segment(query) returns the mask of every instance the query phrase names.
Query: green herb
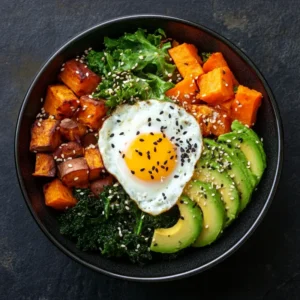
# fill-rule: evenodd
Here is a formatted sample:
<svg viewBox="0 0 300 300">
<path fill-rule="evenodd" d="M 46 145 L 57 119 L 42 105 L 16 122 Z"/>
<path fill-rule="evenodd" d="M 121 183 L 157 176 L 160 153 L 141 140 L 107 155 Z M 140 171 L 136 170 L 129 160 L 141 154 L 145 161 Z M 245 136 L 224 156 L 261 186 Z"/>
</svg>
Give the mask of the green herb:
<svg viewBox="0 0 300 300">
<path fill-rule="evenodd" d="M 173 77 L 175 80 L 175 65 L 170 62 L 170 57 L 167 50 L 172 47 L 170 42 L 163 42 L 165 35 L 164 31 L 160 29 L 152 34 L 148 34 L 145 30 L 139 29 L 134 33 L 124 33 L 126 34 L 118 39 L 104 38 L 104 50 L 101 52 L 90 51 L 87 57 L 87 61 L 88 67 L 98 74 L 102 76 L 102 80 L 94 94 L 95 97 L 107 99 L 106 104 L 111 108 L 115 108 L 118 104 L 125 103 L 133 103 L 139 100 L 153 99 L 164 100 L 170 100 L 165 95 L 166 91 L 174 86 Z"/>
<path fill-rule="evenodd" d="M 238 87 L 236 84 L 233 88 L 235 95 L 237 93 Z"/>
<path fill-rule="evenodd" d="M 213 53 L 208 52 L 204 52 L 201 54 L 203 62 L 204 64 L 212 54 Z"/>
<path fill-rule="evenodd" d="M 153 216 L 143 213 L 129 197 L 121 186 L 118 186 L 106 187 L 104 191 L 98 197 L 92 196 L 89 189 L 76 189 L 74 192 L 75 197 L 79 200 L 76 206 L 68 210 L 59 217 L 60 228 L 60 232 L 75 242 L 78 248 L 84 250 L 100 251 L 105 257 L 123 257 L 128 259 L 134 263 L 144 263 L 152 259 L 155 254 L 151 253 L 149 249 L 153 234 L 155 228 L 167 228 L 172 226 L 178 221 L 179 213 L 177 206 L 169 211 L 158 216 Z M 176 257 L 174 256 L 162 255 L 163 259 Z"/>
</svg>

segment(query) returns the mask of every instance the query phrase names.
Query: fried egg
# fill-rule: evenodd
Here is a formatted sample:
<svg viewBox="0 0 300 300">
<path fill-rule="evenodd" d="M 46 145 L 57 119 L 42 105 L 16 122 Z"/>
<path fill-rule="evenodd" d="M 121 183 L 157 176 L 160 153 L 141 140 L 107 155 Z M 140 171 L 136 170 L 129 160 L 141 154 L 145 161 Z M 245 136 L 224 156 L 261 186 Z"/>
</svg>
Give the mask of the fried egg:
<svg viewBox="0 0 300 300">
<path fill-rule="evenodd" d="M 99 133 L 99 147 L 105 167 L 109 173 L 115 176 L 133 201 L 134 200 L 142 211 L 153 215 L 157 215 L 168 210 L 175 205 L 186 184 L 192 177 L 195 165 L 200 157 L 202 148 L 202 137 L 199 125 L 193 116 L 188 113 L 182 108 L 172 103 L 155 100 L 139 101 L 133 105 L 124 104 L 118 107 L 110 117 L 106 119 Z"/>
</svg>

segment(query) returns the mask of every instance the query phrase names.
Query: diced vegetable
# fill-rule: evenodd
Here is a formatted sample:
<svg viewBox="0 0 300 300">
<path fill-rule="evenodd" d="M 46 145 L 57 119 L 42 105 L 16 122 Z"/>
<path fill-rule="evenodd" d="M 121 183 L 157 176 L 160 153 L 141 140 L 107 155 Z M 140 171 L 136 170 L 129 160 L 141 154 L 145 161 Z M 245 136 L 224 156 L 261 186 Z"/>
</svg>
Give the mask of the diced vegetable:
<svg viewBox="0 0 300 300">
<path fill-rule="evenodd" d="M 69 187 L 79 187 L 83 188 L 88 187 L 89 171 L 88 165 L 87 164 L 85 158 L 75 158 L 77 159 L 68 160 L 63 162 L 59 165 L 58 166 L 59 174 L 60 178 L 65 185 Z"/>
<path fill-rule="evenodd" d="M 52 155 L 51 154 L 41 153 L 37 153 L 36 158 L 35 169 L 35 173 L 34 171 L 33 176 L 42 177 L 55 177 L 56 171 L 56 167 L 55 162 Z"/>
<path fill-rule="evenodd" d="M 49 114 L 49 115 L 53 115 L 56 119 L 61 119 L 69 117 L 73 115 L 79 104 L 79 101 L 75 94 L 66 86 L 61 84 L 53 85 L 48 86 L 47 93 L 44 106 L 45 112 Z"/>
<path fill-rule="evenodd" d="M 253 126 L 256 120 L 257 111 L 261 104 L 262 94 L 254 89 L 250 89 L 244 86 L 239 85 L 238 89 L 235 95 L 235 99 L 232 103 L 231 108 L 231 115 L 233 120 L 237 120 L 244 124 L 244 125 Z"/>
<path fill-rule="evenodd" d="M 95 133 L 91 133 L 91 132 L 83 136 L 83 139 L 82 137 L 81 142 L 82 146 L 86 148 L 90 146 L 91 145 L 97 145 L 98 141 L 97 136 L 96 138 Z"/>
<path fill-rule="evenodd" d="M 198 54 L 198 50 L 195 46 L 191 44 L 184 43 L 180 45 L 170 49 L 169 53 L 177 67 L 178 70 L 183 78 L 187 77 L 185 76 L 190 76 L 194 78 L 198 76 L 200 76 L 204 73 L 202 68 L 201 65 L 202 61 Z"/>
<path fill-rule="evenodd" d="M 103 170 L 105 170 L 104 167 L 100 152 L 97 148 L 91 148 L 86 148 L 85 151 L 84 156 L 88 165 L 90 171 L 89 174 L 89 180 L 92 181 L 97 179 L 100 178 L 100 175 Z"/>
<path fill-rule="evenodd" d="M 104 100 L 96 100 L 92 99 L 87 96 L 82 96 L 80 99 L 81 107 L 77 115 L 77 121 L 85 125 L 94 130 L 99 130 L 103 122 L 102 118 L 106 116 L 107 108 Z"/>
<path fill-rule="evenodd" d="M 61 138 L 59 130 L 56 129 L 59 125 L 59 121 L 52 119 L 46 119 L 41 121 L 37 120 L 35 122 L 32 127 L 31 132 L 31 134 L 30 151 L 35 152 L 51 152 L 55 150 L 61 143 Z"/>
<path fill-rule="evenodd" d="M 97 87 L 101 80 L 99 76 L 97 75 L 87 67 L 87 65 L 73 59 L 74 60 L 67 61 L 63 67 L 61 72 L 59 75 L 59 79 L 65 84 L 79 97 L 85 95 L 90 94 L 95 91 L 96 87 Z"/>
<path fill-rule="evenodd" d="M 203 65 L 203 71 L 206 73 L 211 71 L 217 68 L 224 67 L 229 67 L 222 53 L 220 52 L 216 52 L 211 54 Z M 239 85 L 239 84 L 234 75 L 233 76 L 233 85 L 235 86 Z"/>
<path fill-rule="evenodd" d="M 53 154 L 53 156 L 55 159 L 56 160 L 58 159 L 62 161 L 62 160 L 70 158 L 76 158 L 84 155 L 84 150 L 82 146 L 76 142 L 69 142 L 60 145 Z"/>
<path fill-rule="evenodd" d="M 170 97 L 173 100 L 177 103 L 179 103 L 184 107 L 188 104 L 196 103 L 200 101 L 196 98 L 196 97 L 198 90 L 197 84 L 196 83 L 194 79 L 188 76 L 189 77 L 184 78 L 182 81 L 178 82 L 174 88 L 172 88 L 166 92 L 166 96 Z"/>
<path fill-rule="evenodd" d="M 99 196 L 99 194 L 103 192 L 104 188 L 107 186 L 111 186 L 115 180 L 114 179 L 111 175 L 110 175 L 106 177 L 92 182 L 90 186 L 91 191 L 93 192 L 95 196 Z"/>
<path fill-rule="evenodd" d="M 54 179 L 53 181 L 45 185 L 44 186 L 43 190 L 44 188 L 45 203 L 46 205 L 58 210 L 64 210 L 71 207 L 75 206 L 77 204 L 77 200 L 73 197 L 72 192 L 70 189 L 63 185 L 63 183 L 58 179 Z"/>
<path fill-rule="evenodd" d="M 230 131 L 231 120 L 229 116 L 225 111 L 204 105 L 190 105 L 190 113 L 196 118 L 200 125 L 203 136 L 208 136 L 213 135 L 218 136 L 222 134 L 226 133 Z"/>
<path fill-rule="evenodd" d="M 221 68 L 217 68 L 201 76 L 198 80 L 198 84 L 200 91 L 197 98 L 211 104 L 218 104 L 223 102 L 229 100 L 234 97 L 233 84 L 233 75 L 228 67 L 223 67 Z"/>
<path fill-rule="evenodd" d="M 75 141 L 79 142 L 82 136 L 83 137 L 86 133 L 87 129 L 84 125 L 77 122 L 71 119 L 65 118 L 67 119 L 63 119 L 60 124 L 60 131 L 63 137 L 69 141 Z"/>
<path fill-rule="evenodd" d="M 221 103 L 217 105 L 216 104 L 216 108 L 219 108 L 225 111 L 230 115 L 231 113 L 231 106 L 234 100 L 234 99 L 230 100 L 229 100 Z"/>
</svg>

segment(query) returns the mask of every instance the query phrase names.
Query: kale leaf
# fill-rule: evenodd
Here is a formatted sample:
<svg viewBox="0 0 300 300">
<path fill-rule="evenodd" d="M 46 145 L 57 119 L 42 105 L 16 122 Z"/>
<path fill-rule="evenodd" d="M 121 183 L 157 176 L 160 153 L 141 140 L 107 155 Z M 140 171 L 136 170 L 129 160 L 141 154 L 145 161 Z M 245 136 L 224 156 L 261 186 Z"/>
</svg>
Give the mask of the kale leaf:
<svg viewBox="0 0 300 300">
<path fill-rule="evenodd" d="M 143 264 L 152 259 L 153 255 L 149 249 L 154 230 L 157 228 L 167 228 L 172 226 L 178 221 L 179 213 L 177 206 L 169 211 L 158 216 L 153 216 L 143 213 L 129 197 L 121 186 L 116 186 L 106 187 L 104 191 L 97 197 L 91 194 L 90 189 L 74 189 L 74 196 L 79 200 L 76 206 L 68 210 L 59 217 L 60 228 L 60 232 L 75 242 L 78 248 L 84 250 L 100 251 L 106 257 L 128 258 L 131 262 Z"/>
<path fill-rule="evenodd" d="M 122 103 L 133 103 L 139 100 L 153 99 L 164 100 L 170 100 L 165 96 L 165 92 L 174 86 L 176 66 L 170 62 L 170 57 L 167 50 L 172 47 L 170 42 L 164 42 L 165 35 L 164 31 L 160 29 L 152 34 L 148 34 L 144 29 L 139 29 L 134 33 L 126 33 L 121 37 L 117 39 L 112 39 L 105 36 L 104 43 L 104 50 L 100 52 L 90 51 L 87 57 L 87 61 L 88 67 L 96 73 L 102 76 L 102 80 L 93 96 L 106 99 L 106 103 L 111 109 Z"/>
</svg>

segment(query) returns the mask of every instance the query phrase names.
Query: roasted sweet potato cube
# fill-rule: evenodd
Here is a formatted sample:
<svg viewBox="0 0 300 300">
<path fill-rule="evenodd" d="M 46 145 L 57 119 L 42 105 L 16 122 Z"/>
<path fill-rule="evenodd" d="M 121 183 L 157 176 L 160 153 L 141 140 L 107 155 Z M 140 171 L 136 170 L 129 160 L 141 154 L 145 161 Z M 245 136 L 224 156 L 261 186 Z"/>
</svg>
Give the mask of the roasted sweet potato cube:
<svg viewBox="0 0 300 300">
<path fill-rule="evenodd" d="M 218 104 L 226 101 L 232 99 L 234 95 L 233 84 L 233 75 L 228 67 L 220 67 L 222 68 L 217 68 L 201 76 L 198 80 L 198 84 L 200 91 L 197 98 L 211 104 Z"/>
<path fill-rule="evenodd" d="M 170 49 L 169 53 L 177 67 L 178 70 L 183 78 L 187 77 L 185 76 L 190 76 L 194 78 L 198 76 L 200 76 L 204 73 L 202 68 L 201 65 L 202 61 L 197 52 L 198 52 L 197 48 L 194 45 L 190 44 L 184 43 L 182 44 L 177 46 Z"/>
<path fill-rule="evenodd" d="M 240 85 L 239 85 L 238 89 L 235 95 L 235 99 L 232 101 L 231 110 L 232 119 L 235 120 L 235 119 L 250 127 L 253 126 L 256 120 L 257 111 L 261 104 L 262 97 L 263 97 L 261 93 L 253 89 Z"/>
<path fill-rule="evenodd" d="M 35 173 L 34 171 L 33 176 L 42 177 L 55 177 L 56 171 L 56 167 L 55 162 L 52 155 L 51 154 L 41 153 L 37 153 L 36 158 L 35 169 Z"/>
<path fill-rule="evenodd" d="M 90 148 L 86 148 L 85 151 L 84 156 L 86 160 L 89 167 L 90 172 L 89 175 L 89 179 L 90 181 L 95 180 L 99 178 L 102 171 L 105 170 L 101 156 L 100 152 L 97 148 L 91 147 Z"/>
<path fill-rule="evenodd" d="M 94 130 L 99 130 L 103 122 L 102 118 L 106 115 L 107 109 L 106 105 L 104 100 L 96 100 L 92 99 L 87 96 L 82 96 L 80 99 L 81 108 L 80 109 L 76 116 L 77 116 L 77 120 L 84 125 L 85 125 Z"/>
<path fill-rule="evenodd" d="M 90 186 L 91 191 L 95 194 L 93 195 L 99 196 L 99 194 L 103 191 L 106 186 L 109 186 L 113 184 L 115 180 L 113 177 L 113 176 L 110 175 L 106 177 L 92 182 Z"/>
<path fill-rule="evenodd" d="M 98 138 L 96 137 L 97 133 L 94 133 L 90 132 L 83 136 L 83 138 L 81 140 L 81 144 L 86 148 L 92 145 L 97 145 L 98 143 Z"/>
<path fill-rule="evenodd" d="M 198 93 L 198 88 L 196 83 L 194 79 L 188 76 L 189 77 L 186 77 L 175 85 L 176 86 L 172 88 L 166 92 L 166 96 L 170 97 L 173 100 L 177 103 L 184 107 L 189 104 L 195 103 L 199 103 L 199 99 L 196 99 L 197 91 Z"/>
<path fill-rule="evenodd" d="M 207 60 L 203 65 L 203 71 L 206 73 L 211 71 L 217 68 L 224 67 L 229 67 L 222 53 L 220 52 L 214 52 L 216 53 L 212 53 Z M 240 84 L 238 82 L 232 73 L 233 77 L 233 85 L 236 86 Z"/>
<path fill-rule="evenodd" d="M 60 74 L 59 75 L 59 79 L 65 84 L 79 97 L 85 95 L 90 94 L 95 91 L 96 88 L 101 81 L 100 77 L 93 72 L 84 64 L 74 59 L 73 60 L 67 61 L 64 66 Z"/>
<path fill-rule="evenodd" d="M 87 130 L 87 127 L 80 123 L 68 118 L 64 119 L 63 119 L 60 124 L 60 130 L 62 137 L 69 141 L 75 141 L 79 142 L 81 138 L 82 137 L 86 134 Z"/>
<path fill-rule="evenodd" d="M 79 105 L 80 102 L 74 93 L 66 86 L 61 84 L 53 85 L 48 86 L 47 93 L 44 106 L 45 112 L 49 114 L 54 116 L 56 119 L 60 119 L 67 118 L 72 116 Z"/>
<path fill-rule="evenodd" d="M 73 187 L 84 188 L 88 187 L 89 175 L 89 169 L 86 161 L 83 157 L 81 158 L 77 158 L 70 160 L 65 161 L 58 165 L 59 174 L 60 178 L 65 185 L 69 187 Z"/>
<path fill-rule="evenodd" d="M 212 107 L 205 105 L 190 105 L 190 112 L 197 120 L 200 126 L 203 136 L 208 136 L 213 135 L 218 136 L 222 134 L 226 133 L 230 131 L 231 119 L 228 113 L 220 109 L 216 109 Z"/>
<path fill-rule="evenodd" d="M 80 157 L 84 155 L 84 150 L 82 146 L 76 142 L 69 142 L 60 145 L 53 154 L 54 159 L 58 162 L 63 161 L 64 159 L 73 158 L 71 159 L 75 158 Z"/>
<path fill-rule="evenodd" d="M 75 206 L 77 204 L 77 200 L 73 197 L 71 189 L 63 185 L 63 183 L 58 179 L 54 179 L 53 181 L 47 184 L 43 187 L 45 199 L 45 203 L 46 205 L 58 210 L 64 210 L 71 207 Z"/>
<path fill-rule="evenodd" d="M 60 131 L 56 129 L 59 125 L 59 121 L 52 119 L 46 119 L 41 121 L 37 120 L 34 123 L 31 130 L 31 134 L 30 151 L 37 152 L 51 152 L 55 150 L 61 143 L 61 138 Z"/>
</svg>

